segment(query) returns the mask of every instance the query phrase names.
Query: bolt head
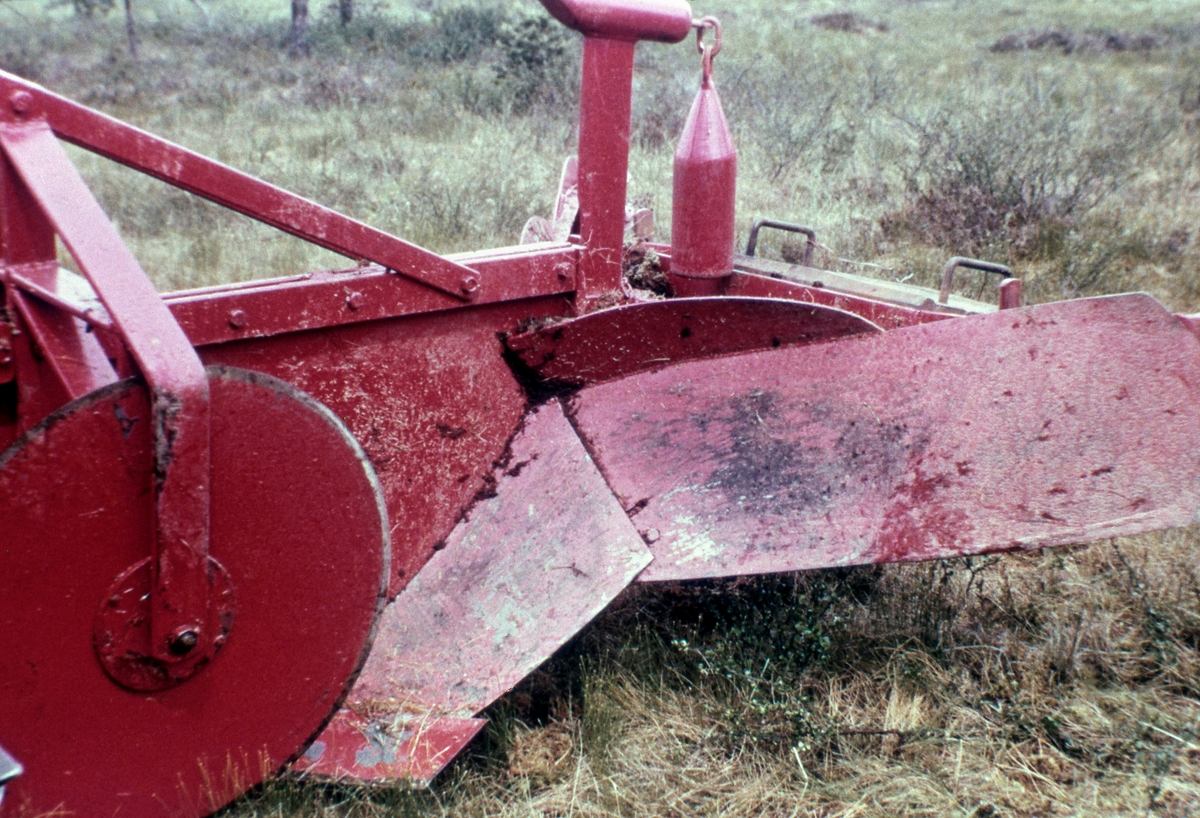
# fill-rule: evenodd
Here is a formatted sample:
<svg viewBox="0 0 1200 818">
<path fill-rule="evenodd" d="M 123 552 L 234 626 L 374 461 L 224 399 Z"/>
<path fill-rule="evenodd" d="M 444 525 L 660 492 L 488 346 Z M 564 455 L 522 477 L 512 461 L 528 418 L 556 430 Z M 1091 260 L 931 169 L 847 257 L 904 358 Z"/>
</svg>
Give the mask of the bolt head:
<svg viewBox="0 0 1200 818">
<path fill-rule="evenodd" d="M 247 322 L 247 317 L 245 312 L 240 309 L 233 309 L 228 316 L 228 322 L 232 328 L 239 329 L 245 326 Z"/>
<path fill-rule="evenodd" d="M 18 90 L 10 96 L 9 101 L 12 112 L 19 115 L 28 112 L 33 103 L 33 96 L 28 91 Z"/>
<path fill-rule="evenodd" d="M 192 651 L 199 644 L 199 634 L 196 628 L 186 626 L 182 626 L 175 631 L 169 638 L 169 648 L 172 653 L 178 656 L 182 656 Z"/>
<path fill-rule="evenodd" d="M 474 275 L 463 277 L 461 284 L 462 293 L 470 295 L 477 293 L 480 288 L 480 284 L 478 278 Z"/>
<path fill-rule="evenodd" d="M 346 303 L 348 308 L 352 310 L 358 310 L 365 304 L 365 296 L 360 292 L 352 292 L 347 296 Z"/>
</svg>

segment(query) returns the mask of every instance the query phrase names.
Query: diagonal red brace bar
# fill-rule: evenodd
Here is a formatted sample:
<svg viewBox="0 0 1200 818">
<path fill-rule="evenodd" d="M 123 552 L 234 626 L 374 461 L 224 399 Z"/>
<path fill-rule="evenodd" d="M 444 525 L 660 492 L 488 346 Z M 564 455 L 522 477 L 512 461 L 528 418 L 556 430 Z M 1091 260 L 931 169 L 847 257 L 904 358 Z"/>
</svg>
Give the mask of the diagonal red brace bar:
<svg viewBox="0 0 1200 818">
<path fill-rule="evenodd" d="M 208 613 L 209 479 L 209 391 L 206 373 L 193 347 L 87 187 L 45 121 L 24 124 L 0 123 L 0 147 L 97 293 L 147 381 L 151 393 L 155 444 L 156 496 L 155 553 L 151 632 L 154 657 L 166 662 L 195 662 L 205 650 Z"/>
<path fill-rule="evenodd" d="M 0 70 L 0 100 L 17 114 L 29 120 L 45 117 L 56 135 L 60 138 L 324 248 L 353 259 L 370 261 L 457 298 L 467 300 L 480 296 L 485 281 L 476 271 L 301 197 L 54 94 L 39 86 Z"/>
</svg>

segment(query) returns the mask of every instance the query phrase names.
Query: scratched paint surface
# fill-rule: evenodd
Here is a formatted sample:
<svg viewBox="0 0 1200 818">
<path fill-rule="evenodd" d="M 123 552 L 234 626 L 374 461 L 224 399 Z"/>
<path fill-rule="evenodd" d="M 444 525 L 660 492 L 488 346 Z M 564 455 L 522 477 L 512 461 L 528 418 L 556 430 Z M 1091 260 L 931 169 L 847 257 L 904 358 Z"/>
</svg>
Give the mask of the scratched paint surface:
<svg viewBox="0 0 1200 818">
<path fill-rule="evenodd" d="M 502 454 L 526 409 L 527 399 L 503 358 L 503 346 L 497 334 L 524 317 L 554 308 L 553 302 L 523 302 L 516 306 L 495 306 L 459 311 L 452 320 L 441 314 L 367 323 L 201 348 L 204 362 L 239 366 L 272 375 L 290 383 L 314 397 L 341 418 L 368 455 L 386 497 L 393 547 L 391 593 L 398 593 L 433 553 L 433 547 L 450 533 L 464 509 L 483 486 L 493 461 Z"/>
<path fill-rule="evenodd" d="M 0 517 L 7 527 L 0 539 L 0 630 L 4 632 L 0 654 L 0 741 L 27 769 L 9 788 L 10 801 L 22 815 L 132 816 L 207 816 L 293 756 L 329 716 L 362 661 L 381 598 L 388 559 L 382 495 L 343 426 L 289 387 L 254 373 L 210 370 L 213 475 L 210 509 L 213 557 L 224 566 L 235 587 L 235 609 L 227 643 L 202 671 L 180 686 L 139 694 L 112 683 L 97 658 L 97 615 L 111 604 L 113 579 L 153 553 L 153 447 L 148 394 L 133 381 L 118 382 L 65 407 L 0 456 Z"/>
<path fill-rule="evenodd" d="M 370 718 L 342 709 L 321 735 L 291 767 L 293 772 L 341 780 L 352 778 L 363 782 L 403 779 L 419 782 L 429 782 L 470 742 L 487 723 L 485 719 L 438 718 L 423 714 L 401 714 L 388 718 Z"/>
<path fill-rule="evenodd" d="M 880 328 L 857 315 L 827 307 L 773 298 L 725 298 L 674 299 L 645 302 L 599 311 L 507 339 L 510 347 L 543 378 L 581 386 L 689 360 L 743 351 L 827 342 L 866 333 L 878 333 Z"/>
<path fill-rule="evenodd" d="M 1200 343 L 1156 302 L 1142 294 L 1047 305 L 906 328 L 862 339 L 696 362 L 586 388 L 575 397 L 569 410 L 608 481 L 656 556 L 641 580 L 661 580 L 937 558 L 981 552 L 1074 543 L 1191 523 L 1200 504 Z"/>
<path fill-rule="evenodd" d="M 532 412 L 511 446 L 511 456 L 499 470 L 494 496 L 480 500 L 411 584 L 384 613 L 369 660 L 349 698 L 349 708 L 384 710 L 424 705 L 437 715 L 463 717 L 475 714 L 504 694 L 595 616 L 650 562 L 652 556 L 616 501 L 556 402 Z"/>
</svg>

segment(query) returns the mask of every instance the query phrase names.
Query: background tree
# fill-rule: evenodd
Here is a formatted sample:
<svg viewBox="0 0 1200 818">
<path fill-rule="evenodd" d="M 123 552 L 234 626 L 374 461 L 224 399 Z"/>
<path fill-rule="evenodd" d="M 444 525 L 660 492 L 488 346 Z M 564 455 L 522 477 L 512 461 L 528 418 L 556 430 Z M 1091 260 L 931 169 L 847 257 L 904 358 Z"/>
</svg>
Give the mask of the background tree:
<svg viewBox="0 0 1200 818">
<path fill-rule="evenodd" d="M 105 15 L 113 8 L 115 4 L 114 0 L 71 0 L 71 6 L 73 7 L 75 14 L 89 18 L 96 16 L 96 14 Z"/>
<path fill-rule="evenodd" d="M 309 51 L 308 28 L 308 0 L 292 0 L 291 4 L 292 16 L 288 50 L 291 55 L 307 55 Z"/>
<path fill-rule="evenodd" d="M 352 22 L 354 10 L 354 0 L 338 0 L 338 8 L 340 21 L 342 26 L 347 26 Z"/>
<path fill-rule="evenodd" d="M 124 0 L 126 31 L 128 46 L 131 57 L 135 64 L 139 63 L 138 47 L 135 26 L 135 22 L 132 7 L 132 0 Z"/>
</svg>

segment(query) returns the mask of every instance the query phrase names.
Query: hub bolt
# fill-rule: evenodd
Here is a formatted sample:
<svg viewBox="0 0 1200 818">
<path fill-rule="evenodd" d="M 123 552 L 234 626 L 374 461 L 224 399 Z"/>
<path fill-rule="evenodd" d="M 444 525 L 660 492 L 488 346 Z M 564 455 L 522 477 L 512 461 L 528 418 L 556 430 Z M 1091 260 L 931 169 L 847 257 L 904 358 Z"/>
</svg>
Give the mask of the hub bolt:
<svg viewBox="0 0 1200 818">
<path fill-rule="evenodd" d="M 170 638 L 169 646 L 172 653 L 178 656 L 184 656 L 195 648 L 199 642 L 199 635 L 194 628 L 183 626 L 176 631 Z"/>
</svg>

